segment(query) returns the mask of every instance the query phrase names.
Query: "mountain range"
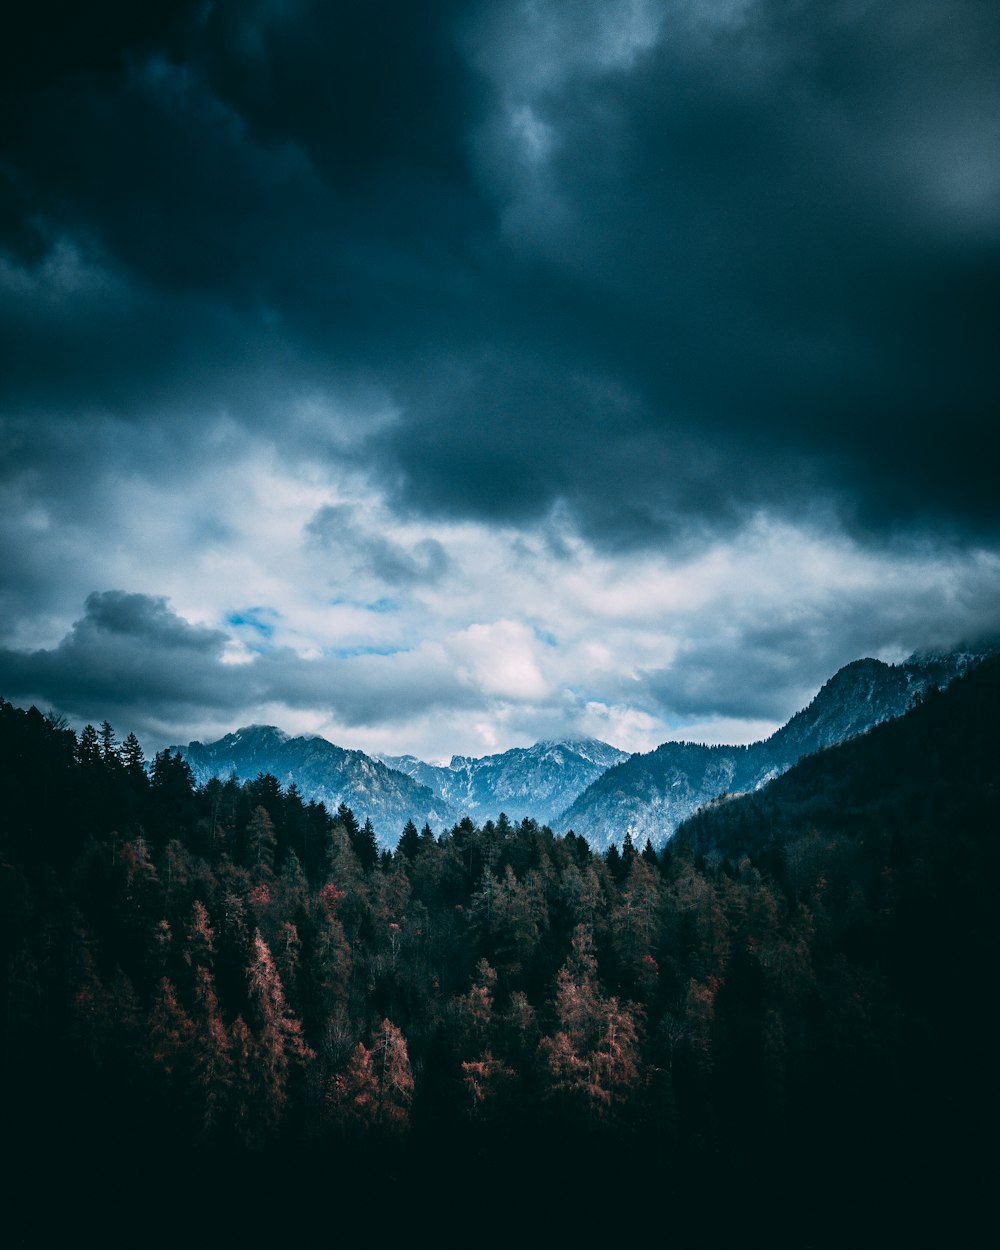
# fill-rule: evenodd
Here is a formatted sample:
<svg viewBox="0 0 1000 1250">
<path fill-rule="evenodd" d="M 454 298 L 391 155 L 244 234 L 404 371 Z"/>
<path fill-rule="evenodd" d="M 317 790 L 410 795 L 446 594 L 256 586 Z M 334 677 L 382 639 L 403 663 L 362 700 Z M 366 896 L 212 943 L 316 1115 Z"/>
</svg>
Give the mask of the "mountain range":
<svg viewBox="0 0 1000 1250">
<path fill-rule="evenodd" d="M 480 758 L 454 756 L 447 766 L 429 764 L 411 755 L 374 757 L 334 745 L 320 736 L 291 737 L 273 726 L 251 725 L 208 744 L 195 741 L 178 748 L 200 784 L 214 777 L 250 779 L 262 772 L 274 775 L 283 786 L 296 785 L 305 799 L 324 803 L 331 811 L 346 803 L 360 821 L 370 819 L 381 844 L 393 847 L 408 819 L 439 832 L 466 816 L 481 822 L 504 813 L 513 821 L 531 817 L 561 833 L 571 829 L 601 850 L 629 835 L 638 844 L 664 845 L 682 821 L 719 795 L 757 791 L 809 754 L 844 741 L 903 714 L 931 688 L 942 688 L 997 647 L 995 643 L 945 652 L 919 653 L 897 666 L 867 657 L 844 666 L 822 687 L 810 704 L 768 738 L 747 746 L 714 746 L 672 740 L 647 753 L 632 755 L 592 738 L 549 741 Z"/>
<path fill-rule="evenodd" d="M 629 754 L 599 740 L 586 738 L 566 741 L 542 741 L 529 748 L 515 748 L 502 753 L 477 758 L 455 755 L 447 766 L 433 766 L 411 756 L 380 756 L 387 765 L 407 774 L 436 792 L 456 810 L 474 817 L 496 817 L 501 810 L 513 821 L 531 817 L 554 828 L 567 808 L 580 793 L 613 766 L 629 759 Z"/>
</svg>

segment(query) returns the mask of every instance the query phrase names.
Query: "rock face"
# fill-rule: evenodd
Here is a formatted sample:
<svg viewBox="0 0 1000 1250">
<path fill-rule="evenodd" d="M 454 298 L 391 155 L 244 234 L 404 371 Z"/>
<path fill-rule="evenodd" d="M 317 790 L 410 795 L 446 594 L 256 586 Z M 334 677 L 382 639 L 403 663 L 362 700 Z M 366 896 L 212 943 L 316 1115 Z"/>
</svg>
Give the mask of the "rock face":
<svg viewBox="0 0 1000 1250">
<path fill-rule="evenodd" d="M 459 815 L 442 798 L 420 782 L 359 751 L 343 749 L 320 737 L 291 737 L 272 726 L 255 725 L 243 728 L 207 745 L 196 741 L 178 749 L 191 766 L 196 781 L 202 783 L 213 777 L 252 779 L 262 772 L 274 775 L 284 788 L 294 783 L 307 801 L 323 802 L 332 813 L 343 803 L 350 807 L 360 823 L 370 819 L 381 844 L 394 847 L 407 820 L 411 819 L 419 826 L 428 822 L 436 832 L 452 824 Z"/>
<path fill-rule="evenodd" d="M 381 757 L 386 764 L 405 773 L 434 790 L 451 806 L 478 821 L 495 818 L 502 812 L 515 822 L 530 816 L 541 823 L 552 824 L 576 797 L 609 768 L 629 758 L 627 753 L 598 740 L 588 738 L 568 741 L 542 741 L 529 748 L 515 748 L 499 754 L 478 758 L 454 756 L 448 766 L 434 766 L 409 756 Z"/>
<path fill-rule="evenodd" d="M 669 741 L 648 753 L 634 756 L 608 770 L 568 807 L 553 827 L 583 834 L 597 850 L 622 841 L 627 832 L 640 847 L 649 838 L 656 847 L 664 845 L 680 823 L 698 808 L 723 793 L 739 793 L 758 789 L 804 756 L 864 732 L 883 721 L 902 715 L 922 693 L 932 687 L 941 688 L 997 647 L 989 646 L 946 653 L 917 654 L 902 665 L 889 665 L 875 659 L 860 659 L 840 669 L 822 688 L 809 705 L 767 739 L 745 747 L 713 746 Z"/>
</svg>

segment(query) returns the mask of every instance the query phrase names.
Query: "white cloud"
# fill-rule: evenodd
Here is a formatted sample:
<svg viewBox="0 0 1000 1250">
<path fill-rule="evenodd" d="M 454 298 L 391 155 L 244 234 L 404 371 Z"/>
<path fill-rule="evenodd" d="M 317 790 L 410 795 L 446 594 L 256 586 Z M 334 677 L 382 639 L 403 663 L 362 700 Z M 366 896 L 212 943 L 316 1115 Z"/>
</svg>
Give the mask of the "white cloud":
<svg viewBox="0 0 1000 1250">
<path fill-rule="evenodd" d="M 422 524 L 395 515 L 384 497 L 351 466 L 343 472 L 243 435 L 221 418 L 164 455 L 160 432 L 115 422 L 94 431 L 95 473 L 76 478 L 75 493 L 55 502 L 23 478 L 6 502 L 26 566 L 44 566 L 51 580 L 12 599 L 0 641 L 10 654 L 46 653 L 50 687 L 30 693 L 58 705 L 58 660 L 109 665 L 98 638 L 90 652 L 55 652 L 93 590 L 119 589 L 169 601 L 169 613 L 225 642 L 162 671 L 143 693 L 109 692 L 110 706 L 98 706 L 99 682 L 75 681 L 74 714 L 94 721 L 109 717 L 164 742 L 204 736 L 250 721 L 273 720 L 292 732 L 319 732 L 344 745 L 438 759 L 498 750 L 555 735 L 592 734 L 629 750 L 647 750 L 672 737 L 738 742 L 763 736 L 807 701 L 838 666 L 865 653 L 889 658 L 990 630 L 1000 614 L 1000 560 L 993 552 L 928 546 L 861 548 L 831 526 L 815 530 L 758 514 L 736 536 L 684 557 L 650 551 L 613 557 L 591 547 L 560 519 L 539 528 L 491 528 L 471 522 Z M 316 516 L 332 518 L 336 542 L 315 541 Z M 156 636 L 141 645 L 151 674 L 157 669 Z M 170 682 L 177 688 L 170 707 L 156 702 Z"/>
<path fill-rule="evenodd" d="M 474 623 L 447 640 L 447 650 L 457 663 L 459 674 L 485 695 L 520 701 L 542 701 L 550 695 L 551 689 L 538 664 L 539 643 L 532 632 L 523 622 L 502 619 L 488 624 Z"/>
</svg>

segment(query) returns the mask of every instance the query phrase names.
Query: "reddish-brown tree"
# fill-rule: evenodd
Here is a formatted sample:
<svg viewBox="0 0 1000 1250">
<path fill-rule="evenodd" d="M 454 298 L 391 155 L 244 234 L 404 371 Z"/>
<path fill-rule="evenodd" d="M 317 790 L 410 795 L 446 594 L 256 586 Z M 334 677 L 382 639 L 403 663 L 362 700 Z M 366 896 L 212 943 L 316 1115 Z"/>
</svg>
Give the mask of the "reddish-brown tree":
<svg viewBox="0 0 1000 1250">
<path fill-rule="evenodd" d="M 392 1132 L 402 1132 L 408 1128 L 414 1081 L 405 1038 L 400 1030 L 386 1017 L 373 1034 L 370 1047 L 358 1044 L 345 1071 L 335 1084 L 335 1101 L 338 1112 L 346 1122 L 368 1129 L 375 1127 Z"/>
</svg>

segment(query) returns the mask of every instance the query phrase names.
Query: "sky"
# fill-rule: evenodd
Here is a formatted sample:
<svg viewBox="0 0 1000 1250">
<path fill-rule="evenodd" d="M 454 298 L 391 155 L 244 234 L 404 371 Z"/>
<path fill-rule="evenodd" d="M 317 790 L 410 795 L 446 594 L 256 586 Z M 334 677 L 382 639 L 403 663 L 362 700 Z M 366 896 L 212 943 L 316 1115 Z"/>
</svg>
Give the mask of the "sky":
<svg viewBox="0 0 1000 1250">
<path fill-rule="evenodd" d="M 260 722 L 325 736 L 342 746 L 439 760 L 586 734 L 634 752 L 673 739 L 752 742 L 789 718 L 843 663 L 868 654 L 890 661 L 1000 632 L 1000 501 L 997 428 L 1000 309 L 1000 10 L 994 0 L 278 0 L 99 0 L 87 5 L 41 0 L 6 18 L 0 62 L 0 696 L 138 736 L 148 751 Z"/>
</svg>

